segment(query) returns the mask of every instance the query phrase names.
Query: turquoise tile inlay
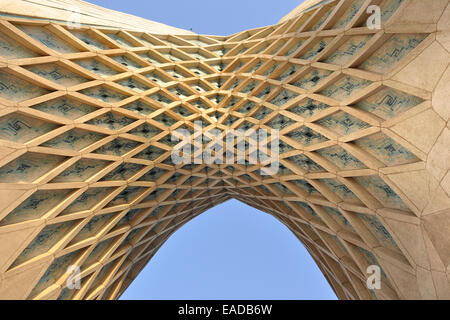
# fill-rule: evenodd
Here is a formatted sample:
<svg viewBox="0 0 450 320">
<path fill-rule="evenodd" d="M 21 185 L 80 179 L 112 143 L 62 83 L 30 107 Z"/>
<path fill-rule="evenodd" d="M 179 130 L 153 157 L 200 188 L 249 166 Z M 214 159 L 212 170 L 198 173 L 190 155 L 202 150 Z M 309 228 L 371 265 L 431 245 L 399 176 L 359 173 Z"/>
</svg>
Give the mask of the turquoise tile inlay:
<svg viewBox="0 0 450 320">
<path fill-rule="evenodd" d="M 46 113 L 57 116 L 66 118 L 72 120 L 74 120 L 93 112 L 98 108 L 94 107 L 83 103 L 71 98 L 67 97 L 63 97 L 55 99 L 33 106 L 33 108 Z"/>
<path fill-rule="evenodd" d="M 378 49 L 376 52 L 358 67 L 362 69 L 383 74 L 388 72 L 396 66 L 398 62 L 399 62 L 422 42 L 427 36 L 427 34 L 395 34 Z"/>
<path fill-rule="evenodd" d="M 303 146 L 307 147 L 316 144 L 328 141 L 328 138 L 327 138 L 319 133 L 316 132 L 308 127 L 303 127 L 301 128 L 293 131 L 287 134 L 287 136 L 303 145 Z"/>
<path fill-rule="evenodd" d="M 70 150 L 79 151 L 97 142 L 107 136 L 98 133 L 84 130 L 80 129 L 72 129 L 40 145 L 44 147 L 59 149 L 66 149 Z"/>
<path fill-rule="evenodd" d="M 367 176 L 365 177 L 355 177 L 354 179 L 362 186 L 372 194 L 376 199 L 382 203 L 385 207 L 395 209 L 406 211 L 410 211 L 408 207 L 404 203 L 400 197 L 378 176 Z"/>
<path fill-rule="evenodd" d="M 373 95 L 355 104 L 355 106 L 369 112 L 374 114 L 382 119 L 387 120 L 395 117 L 407 111 L 416 106 L 424 101 L 423 99 L 416 97 L 388 87 L 387 86 Z"/>
<path fill-rule="evenodd" d="M 44 95 L 51 92 L 49 90 L 39 87 L 24 80 L 16 76 L 11 74 L 4 71 L 0 71 L 0 98 L 1 98 L 15 102 L 21 102 Z"/>
<path fill-rule="evenodd" d="M 18 223 L 30 220 L 38 219 L 48 213 L 50 208 L 54 208 L 66 198 L 73 190 L 67 189 L 69 190 L 45 190 L 37 191 L 0 221 L 0 226 L 9 225 Z"/>
<path fill-rule="evenodd" d="M 52 63 L 50 64 L 42 64 L 38 65 L 26 66 L 25 69 L 38 75 L 39 76 L 56 83 L 65 87 L 69 87 L 81 84 L 88 81 L 86 78 L 78 74 L 58 65 L 59 64 Z"/>
<path fill-rule="evenodd" d="M 110 162 L 106 161 L 90 159 L 81 159 L 75 163 L 52 180 L 52 183 L 82 182 L 86 181 L 94 175 L 106 167 Z"/>
<path fill-rule="evenodd" d="M 416 156 L 401 145 L 389 137 L 382 133 L 378 133 L 355 141 L 354 144 L 370 154 L 388 166 L 395 166 L 412 163 L 420 161 Z"/>
<path fill-rule="evenodd" d="M 14 113 L 0 118 L 0 139 L 20 143 L 25 143 L 43 135 L 59 127 L 57 124 L 30 117 L 19 113 Z"/>
<path fill-rule="evenodd" d="M 341 147 L 336 145 L 334 146 L 318 150 L 315 152 L 335 165 L 341 170 L 364 169 L 368 168 L 360 161 Z"/>
<path fill-rule="evenodd" d="M 317 122 L 317 124 L 321 125 L 342 136 L 348 135 L 358 131 L 372 127 L 369 124 L 347 113 L 343 112 L 338 112 Z"/>
<path fill-rule="evenodd" d="M 30 183 L 43 176 L 62 163 L 67 158 L 60 156 L 36 153 L 27 153 L 12 161 L 0 169 L 0 183 Z"/>
<path fill-rule="evenodd" d="M 20 265 L 37 256 L 41 254 L 47 253 L 61 240 L 62 240 L 79 221 L 80 220 L 75 220 L 46 226 L 28 245 L 22 252 L 10 267 L 10 269 Z"/>
</svg>

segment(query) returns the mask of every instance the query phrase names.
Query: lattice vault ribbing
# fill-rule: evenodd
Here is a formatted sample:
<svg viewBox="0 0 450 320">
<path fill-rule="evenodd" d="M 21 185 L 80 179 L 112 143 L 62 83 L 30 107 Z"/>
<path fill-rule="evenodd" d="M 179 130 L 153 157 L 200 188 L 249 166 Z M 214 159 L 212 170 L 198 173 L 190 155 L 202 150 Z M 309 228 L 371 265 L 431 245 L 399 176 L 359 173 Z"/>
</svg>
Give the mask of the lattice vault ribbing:
<svg viewBox="0 0 450 320">
<path fill-rule="evenodd" d="M 164 35 L 124 28 L 105 13 L 104 21 L 82 19 L 81 29 L 69 29 L 65 23 L 49 17 L 57 5 L 43 11 L 27 12 L 29 3 L 18 1 L 14 10 L 1 1 L 0 46 L 0 298 L 33 299 L 114 299 L 120 296 L 170 235 L 192 218 L 232 197 L 269 213 L 287 225 L 308 250 L 340 299 L 449 299 L 450 229 L 450 133 L 448 100 L 450 89 L 450 0 L 348 0 L 306 2 L 278 24 L 223 37 L 179 33 Z M 203 121 L 203 132 L 213 129 L 280 129 L 280 172 L 275 176 L 261 176 L 259 165 L 174 165 L 171 159 L 171 132 L 181 128 L 192 130 L 196 121 Z M 367 266 L 375 264 L 382 268 L 382 290 L 367 290 Z M 82 287 L 79 291 L 66 289 L 67 269 L 71 264 L 81 266 Z M 381 7 L 382 28 L 371 30 L 366 26 L 368 5 Z M 140 21 L 140 27 L 152 27 L 151 22 Z M 88 4 L 79 1 L 75 4 L 93 10 Z"/>
</svg>

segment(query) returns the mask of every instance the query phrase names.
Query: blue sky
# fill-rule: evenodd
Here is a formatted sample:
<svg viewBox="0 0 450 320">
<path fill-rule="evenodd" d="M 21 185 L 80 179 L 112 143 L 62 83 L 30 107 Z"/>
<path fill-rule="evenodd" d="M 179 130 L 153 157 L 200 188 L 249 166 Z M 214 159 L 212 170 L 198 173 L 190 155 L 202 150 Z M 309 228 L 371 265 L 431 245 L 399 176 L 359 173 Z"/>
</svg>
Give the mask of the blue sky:
<svg viewBox="0 0 450 320">
<path fill-rule="evenodd" d="M 232 200 L 201 215 L 176 232 L 164 245 L 123 295 L 122 299 L 142 300 L 147 299 L 274 299 L 336 299 L 335 295 L 307 251 L 298 240 L 286 227 L 273 217 L 239 202 Z M 297 0 L 228 0 L 224 1 L 194 0 L 143 1 L 139 0 L 89 0 L 89 2 L 177 27 L 203 34 L 228 35 L 244 30 L 274 24 L 303 1 Z"/>
</svg>

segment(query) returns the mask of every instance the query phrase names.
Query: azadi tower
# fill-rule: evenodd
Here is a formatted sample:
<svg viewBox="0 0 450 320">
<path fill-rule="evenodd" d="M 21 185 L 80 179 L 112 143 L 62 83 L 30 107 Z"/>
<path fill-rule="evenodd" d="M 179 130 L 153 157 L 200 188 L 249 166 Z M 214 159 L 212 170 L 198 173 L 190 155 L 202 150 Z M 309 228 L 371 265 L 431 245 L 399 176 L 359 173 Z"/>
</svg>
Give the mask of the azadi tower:
<svg viewBox="0 0 450 320">
<path fill-rule="evenodd" d="M 117 299 L 164 243 L 179 228 L 208 209 L 233 198 L 273 215 L 290 229 L 309 252 L 340 299 L 450 299 L 450 0 L 356 0 L 306 1 L 275 25 L 246 31 L 229 36 L 200 35 L 75 0 L 1 0 L 0 9 L 0 299 Z M 194 143 L 196 159 L 217 140 L 207 137 L 211 129 L 279 130 L 279 170 L 273 175 L 261 175 L 262 162 L 250 162 L 250 149 L 245 150 L 245 162 L 175 164 L 171 155 L 177 143 L 171 138 L 176 129 L 192 130 L 200 122 L 204 137 Z M 372 266 L 379 266 L 380 288 L 366 285 Z M 272 134 L 265 142 L 273 146 Z"/>
</svg>

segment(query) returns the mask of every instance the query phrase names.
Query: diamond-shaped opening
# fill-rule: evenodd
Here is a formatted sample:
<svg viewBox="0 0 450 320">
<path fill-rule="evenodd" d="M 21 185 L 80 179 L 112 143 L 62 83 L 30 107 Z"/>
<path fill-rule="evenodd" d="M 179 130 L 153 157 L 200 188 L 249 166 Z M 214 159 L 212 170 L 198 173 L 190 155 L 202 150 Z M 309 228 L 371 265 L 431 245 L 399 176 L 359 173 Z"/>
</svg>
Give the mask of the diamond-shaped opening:
<svg viewBox="0 0 450 320">
<path fill-rule="evenodd" d="M 348 8 L 342 13 L 337 21 L 332 28 L 333 29 L 340 29 L 346 27 L 359 11 L 363 9 L 363 7 L 362 6 L 365 0 L 354 0 Z"/>
<path fill-rule="evenodd" d="M 223 72 L 225 68 L 231 63 L 223 60 L 219 60 L 221 61 L 213 62 L 209 61 L 207 62 L 208 64 L 209 65 L 215 69 L 219 72 Z"/>
<path fill-rule="evenodd" d="M 387 208 L 397 209 L 400 210 L 410 212 L 410 209 L 406 206 L 402 200 L 395 191 L 384 182 L 383 179 L 378 176 L 365 176 L 363 177 L 358 177 L 352 178 L 357 182 L 378 200 L 381 204 Z"/>
<path fill-rule="evenodd" d="M 259 85 L 259 81 L 253 80 L 249 82 L 248 82 L 245 87 L 239 91 L 245 94 L 249 94 Z"/>
<path fill-rule="evenodd" d="M 5 183 L 30 183 L 47 174 L 67 159 L 66 157 L 53 155 L 43 154 L 29 152 L 4 165 L 0 170 L 0 182 Z"/>
<path fill-rule="evenodd" d="M 281 154 L 294 150 L 294 148 L 292 146 L 281 140 L 279 142 L 279 150 L 280 154 Z M 268 148 L 271 148 L 271 144 L 268 144 Z"/>
<path fill-rule="evenodd" d="M 167 189 L 162 188 L 158 188 L 148 195 L 142 202 L 146 202 L 150 201 L 157 200 L 161 197 L 161 195 L 167 191 Z"/>
<path fill-rule="evenodd" d="M 130 96 L 123 94 L 125 93 L 120 93 L 115 90 L 103 85 L 99 86 L 98 86 L 82 90 L 79 92 L 81 93 L 92 98 L 108 103 L 114 103 L 119 102 L 129 97 Z"/>
<path fill-rule="evenodd" d="M 76 199 L 65 209 L 62 212 L 59 216 L 64 216 L 69 214 L 81 212 L 86 210 L 90 210 L 104 199 L 110 195 L 114 188 L 92 188 L 87 190 Z"/>
<path fill-rule="evenodd" d="M 324 184 L 333 192 L 341 198 L 344 202 L 354 204 L 362 204 L 362 203 L 352 191 L 344 184 L 336 179 L 320 179 L 320 181 Z"/>
<path fill-rule="evenodd" d="M 39 55 L 33 51 L 8 36 L 2 32 L 0 32 L 0 56 L 6 59 L 13 60 L 13 59 L 28 58 L 38 57 Z"/>
<path fill-rule="evenodd" d="M 316 69 L 312 69 L 312 70 L 305 74 L 300 76 L 301 77 L 295 77 L 298 78 L 290 83 L 293 85 L 302 88 L 302 89 L 309 90 L 315 87 L 325 79 L 329 77 L 333 72 L 328 70 Z"/>
<path fill-rule="evenodd" d="M 310 48 L 310 49 L 303 54 L 301 54 L 297 57 L 299 58 L 307 60 L 311 60 L 321 53 L 328 45 L 333 39 L 332 37 L 326 37 L 328 38 L 323 38 L 315 41 L 315 42 Z"/>
<path fill-rule="evenodd" d="M 122 107 L 123 108 L 127 110 L 131 111 L 144 116 L 147 116 L 157 110 L 152 106 L 142 100 L 138 100 L 133 102 Z"/>
<path fill-rule="evenodd" d="M 146 91 L 150 89 L 147 85 L 144 84 L 136 78 L 134 77 L 130 77 L 119 81 L 116 82 L 119 84 L 136 92 L 142 92 Z"/>
<path fill-rule="evenodd" d="M 256 107 L 256 103 L 249 101 L 242 105 L 240 108 L 236 109 L 236 111 L 241 113 L 243 114 L 247 114 L 253 110 Z"/>
<path fill-rule="evenodd" d="M 356 103 L 355 106 L 373 114 L 374 114 L 382 119 L 386 120 L 394 118 L 418 105 L 425 100 L 388 87 L 383 88 L 372 95 Z"/>
<path fill-rule="evenodd" d="M 216 78 L 212 78 L 204 79 L 214 86 L 220 89 L 221 88 L 222 88 L 225 83 L 229 80 L 229 78 L 223 77 L 214 77 Z"/>
<path fill-rule="evenodd" d="M 128 48 L 132 48 L 137 47 L 134 45 L 128 40 L 124 37 L 120 31 L 118 32 L 106 32 L 104 31 L 103 33 L 114 41 L 121 46 Z"/>
<path fill-rule="evenodd" d="M 181 106 L 177 106 L 179 107 L 172 108 L 171 110 L 176 113 L 183 117 L 188 117 L 193 114 L 191 111 L 186 108 L 185 108 Z"/>
<path fill-rule="evenodd" d="M 73 220 L 67 222 L 59 223 L 46 226 L 28 245 L 17 258 L 9 268 L 11 269 L 22 264 L 31 259 L 43 254 L 47 253 L 65 237 L 81 220 Z"/>
<path fill-rule="evenodd" d="M 177 121 L 165 113 L 164 113 L 152 119 L 167 127 L 170 127 L 176 123 L 177 123 Z"/>
<path fill-rule="evenodd" d="M 276 80 L 281 81 L 283 81 L 288 78 L 293 76 L 299 69 L 300 71 L 300 66 L 296 65 L 291 65 L 280 75 L 276 78 Z"/>
<path fill-rule="evenodd" d="M 273 73 L 274 73 L 275 69 L 276 71 L 280 65 L 279 63 L 274 63 L 262 74 L 267 77 L 268 77 Z"/>
<path fill-rule="evenodd" d="M 61 183 L 78 182 L 82 182 L 86 181 L 93 176 L 110 164 L 110 162 L 101 160 L 87 159 L 81 159 L 65 170 L 51 181 L 51 183 Z"/>
<path fill-rule="evenodd" d="M 156 93 L 148 97 L 151 99 L 152 99 L 157 102 L 163 105 L 168 105 L 172 103 L 173 101 L 166 95 L 161 91 L 161 92 Z"/>
<path fill-rule="evenodd" d="M 176 96 L 180 99 L 182 99 L 186 98 L 190 96 L 190 94 L 184 89 L 179 86 L 175 86 L 169 89 L 168 88 L 169 92 L 170 92 Z"/>
<path fill-rule="evenodd" d="M 85 77 L 57 63 L 50 63 L 48 64 L 41 64 L 26 66 L 24 66 L 25 69 L 38 75 L 39 76 L 58 84 L 67 87 L 75 86 L 88 81 Z"/>
<path fill-rule="evenodd" d="M 251 65 L 249 70 L 244 72 L 248 73 L 252 73 L 257 71 L 264 63 L 264 61 L 260 60 L 255 63 L 254 63 Z"/>
<path fill-rule="evenodd" d="M 306 215 L 314 219 L 316 222 L 323 223 L 322 221 L 317 214 L 307 203 L 299 201 L 298 201 L 295 203 L 299 206 L 303 213 L 306 213 Z M 310 228 L 309 225 L 308 227 Z M 311 230 L 312 232 L 312 229 Z"/>
<path fill-rule="evenodd" d="M 195 83 L 190 83 L 189 86 L 195 90 L 197 92 L 203 93 L 204 92 L 210 91 L 210 89 L 206 86 L 200 82 L 193 82 Z"/>
<path fill-rule="evenodd" d="M 312 99 L 308 99 L 303 101 L 288 109 L 291 112 L 306 119 L 318 114 L 328 108 L 329 108 L 329 106 L 323 103 L 316 101 Z"/>
<path fill-rule="evenodd" d="M 162 132 L 163 131 L 147 123 L 144 123 L 144 124 L 128 132 L 130 134 L 142 137 L 149 139 L 154 137 Z"/>
<path fill-rule="evenodd" d="M 152 181 L 152 182 L 157 180 L 167 172 L 167 170 L 161 168 L 155 167 L 153 168 L 139 179 L 139 181 Z"/>
<path fill-rule="evenodd" d="M 178 62 L 182 61 L 189 60 L 189 59 L 175 50 L 168 50 L 170 51 L 162 52 L 158 52 L 162 55 L 173 62 Z"/>
<path fill-rule="evenodd" d="M 222 57 L 229 52 L 231 48 L 223 47 L 219 48 L 214 50 L 213 48 L 212 52 L 221 57 Z"/>
<path fill-rule="evenodd" d="M 176 184 L 176 182 L 184 175 L 178 172 L 177 172 L 171 176 L 165 183 L 166 184 Z"/>
<path fill-rule="evenodd" d="M 106 50 L 110 49 L 110 46 L 109 46 L 105 43 L 93 32 L 89 30 L 85 31 L 79 30 L 71 30 L 72 35 L 73 35 L 82 41 L 86 44 L 98 50 Z"/>
<path fill-rule="evenodd" d="M 291 195 L 294 193 L 291 190 L 287 188 L 284 184 L 280 183 L 275 183 L 271 185 L 276 188 L 278 190 L 283 194 L 286 194 Z"/>
<path fill-rule="evenodd" d="M 111 207 L 124 204 L 130 204 L 140 196 L 146 189 L 147 188 L 139 187 L 128 187 L 125 189 L 115 197 L 112 201 L 108 203 L 106 207 Z"/>
<path fill-rule="evenodd" d="M 122 156 L 128 153 L 140 145 L 141 143 L 131 140 L 122 138 L 118 138 L 101 147 L 94 151 L 94 153 L 99 154 L 115 156 Z"/>
<path fill-rule="evenodd" d="M 336 5 L 335 5 L 332 4 L 327 7 L 325 5 L 324 7 L 320 9 L 323 13 L 324 8 L 326 10 L 314 25 L 310 28 L 307 29 L 310 29 L 306 31 L 315 31 L 319 29 L 327 20 L 333 11 Z"/>
<path fill-rule="evenodd" d="M 142 74 L 145 77 L 149 79 L 159 85 L 163 85 L 168 82 L 170 81 L 167 77 L 160 72 L 158 71 L 154 71 Z"/>
<path fill-rule="evenodd" d="M 319 150 L 315 152 L 335 165 L 342 170 L 349 170 L 366 169 L 367 167 L 359 160 L 354 156 L 341 147 L 337 145 Z"/>
<path fill-rule="evenodd" d="M 264 106 L 262 106 L 252 117 L 256 119 L 261 121 L 265 119 L 265 118 L 271 114 L 272 114 L 273 110 L 270 109 Z"/>
<path fill-rule="evenodd" d="M 205 70 L 206 69 L 200 66 L 195 66 L 193 67 L 189 67 L 188 69 L 198 76 L 202 76 L 205 75 L 210 74 L 210 72 Z"/>
<path fill-rule="evenodd" d="M 360 148 L 369 153 L 376 158 L 381 161 L 388 166 L 395 166 L 412 163 L 420 161 L 416 156 L 391 138 L 387 136 L 383 133 L 379 133 L 354 141 L 353 143 Z"/>
<path fill-rule="evenodd" d="M 288 127 L 294 123 L 296 122 L 293 120 L 281 114 L 278 114 L 274 119 L 267 123 L 267 126 L 271 127 L 272 129 L 276 129 L 281 130 Z"/>
<path fill-rule="evenodd" d="M 160 56 L 150 51 L 146 53 L 137 53 L 138 56 L 154 65 L 159 65 L 165 62 Z"/>
<path fill-rule="evenodd" d="M 228 116 L 222 123 L 227 126 L 232 126 L 235 122 L 239 120 L 240 119 L 231 115 L 228 115 Z"/>
<path fill-rule="evenodd" d="M 40 145 L 43 147 L 47 147 L 57 149 L 65 149 L 79 151 L 97 142 L 107 136 L 94 132 L 84 130 L 80 129 L 72 129 Z"/>
<path fill-rule="evenodd" d="M 326 212 L 342 229 L 352 233 L 357 237 L 359 238 L 359 236 L 357 236 L 357 233 L 351 224 L 345 217 L 338 209 L 326 206 L 322 206 L 322 207 Z"/>
<path fill-rule="evenodd" d="M 104 256 L 111 248 L 114 244 L 117 239 L 117 237 L 113 237 L 99 243 L 95 247 L 91 252 L 84 262 L 81 266 L 82 271 L 87 269 L 95 263 L 101 261 Z"/>
<path fill-rule="evenodd" d="M 134 210 L 130 210 L 126 215 L 122 217 L 112 230 L 113 231 L 125 226 L 132 226 L 136 223 L 134 223 L 139 216 L 139 219 L 142 215 L 145 209 L 132 209 Z"/>
<path fill-rule="evenodd" d="M 241 84 L 242 80 L 243 79 L 237 78 L 230 84 L 232 85 L 227 86 L 229 91 L 233 90 L 239 86 Z"/>
<path fill-rule="evenodd" d="M 345 41 L 341 46 L 325 59 L 324 58 L 323 62 L 342 66 L 347 63 L 363 48 L 364 48 L 373 36 L 373 35 L 358 35 L 352 36 Z"/>
<path fill-rule="evenodd" d="M 140 171 L 145 166 L 141 165 L 132 163 L 122 163 L 112 171 L 102 178 L 101 181 L 126 181 L 132 177 Z"/>
<path fill-rule="evenodd" d="M 49 212 L 52 208 L 54 208 L 65 199 L 66 199 L 73 190 L 66 189 L 68 190 L 40 190 L 32 194 L 28 199 L 23 202 L 0 221 L 0 226 L 10 225 L 26 221 L 38 219 L 42 217 Z"/>
<path fill-rule="evenodd" d="M 97 215 L 91 218 L 89 221 L 80 231 L 69 243 L 66 247 L 69 247 L 80 242 L 90 238 L 94 238 L 108 226 L 114 218 L 118 216 L 115 214 L 104 214 L 102 215 Z"/>
<path fill-rule="evenodd" d="M 4 71 L 0 71 L 0 98 L 14 102 L 20 102 L 31 99 L 50 93 L 50 91 L 41 87 L 35 85 L 12 74 Z"/>
<path fill-rule="evenodd" d="M 47 122 L 40 119 L 33 118 L 19 113 L 13 113 L 2 117 L 0 117 L 0 139 L 11 141 L 18 143 L 25 143 L 45 134 L 61 126 L 51 122 Z"/>
<path fill-rule="evenodd" d="M 93 119 L 86 123 L 99 127 L 111 130 L 119 130 L 129 125 L 135 121 L 135 120 L 114 112 L 108 112 L 98 117 Z"/>
<path fill-rule="evenodd" d="M 306 40 L 304 39 L 295 39 L 297 40 L 293 43 L 295 44 L 291 44 L 290 48 L 286 53 L 285 55 L 288 56 L 292 55 L 294 53 L 304 44 Z"/>
<path fill-rule="evenodd" d="M 177 79 L 187 78 L 191 77 L 191 76 L 180 68 L 172 67 L 168 67 L 170 68 L 166 68 L 163 70 L 174 78 Z"/>
<path fill-rule="evenodd" d="M 215 104 L 218 105 L 226 98 L 224 97 L 226 96 L 219 94 L 211 96 L 208 97 L 210 101 L 211 101 Z"/>
<path fill-rule="evenodd" d="M 318 121 L 317 124 L 321 125 L 342 136 L 348 135 L 354 132 L 365 129 L 371 127 L 371 125 L 345 112 L 339 111 L 341 112 L 336 113 Z"/>
<path fill-rule="evenodd" d="M 316 132 L 310 128 L 305 126 L 301 128 L 293 131 L 287 134 L 287 136 L 296 141 L 307 147 L 316 144 L 322 143 L 328 141 L 328 139 L 319 133 Z"/>
<path fill-rule="evenodd" d="M 383 42 L 382 46 L 378 49 L 364 62 L 358 67 L 362 69 L 383 74 L 388 72 L 392 69 L 405 57 L 423 41 L 428 35 L 426 34 L 393 34 L 389 40 Z"/>
<path fill-rule="evenodd" d="M 69 97 L 61 97 L 56 99 L 55 99 L 44 102 L 34 106 L 32 108 L 49 114 L 61 117 L 71 120 L 75 120 L 97 110 L 97 108 L 81 102 Z"/>
<path fill-rule="evenodd" d="M 281 107 L 282 106 L 298 96 L 298 94 L 288 90 L 282 90 L 276 97 L 271 100 L 270 99 L 270 103 Z"/>
<path fill-rule="evenodd" d="M 102 62 L 98 59 L 93 58 L 90 58 L 86 59 L 74 60 L 75 63 L 84 68 L 98 75 L 103 77 L 107 77 L 115 75 L 119 73 L 116 69 L 111 66 L 109 66 Z"/>
<path fill-rule="evenodd" d="M 307 172 L 308 173 L 323 172 L 327 171 L 325 169 L 314 161 L 309 158 L 308 156 L 301 154 L 302 155 L 298 155 L 288 158 L 288 159 L 301 168 Z"/>
<path fill-rule="evenodd" d="M 240 100 L 239 98 L 232 96 L 228 101 L 226 105 L 222 107 L 225 107 L 223 108 L 228 109 L 235 106 Z"/>
<path fill-rule="evenodd" d="M 263 100 L 264 99 L 274 90 L 274 87 L 269 85 L 265 85 L 263 89 L 259 90 L 259 91 L 256 95 L 258 98 Z"/>
<path fill-rule="evenodd" d="M 113 271 L 117 266 L 118 263 L 116 259 L 102 268 L 95 278 L 90 284 L 89 290 L 87 291 L 86 296 L 88 296 L 92 294 L 100 285 L 105 285 L 106 283 L 105 282 Z"/>
<path fill-rule="evenodd" d="M 334 83 L 329 86 L 321 92 L 321 94 L 335 99 L 340 101 L 346 99 L 355 94 L 359 92 L 369 86 L 372 82 L 368 80 L 353 77 L 349 76 L 343 76 L 338 80 Z"/>
<path fill-rule="evenodd" d="M 62 256 L 55 259 L 38 282 L 31 292 L 27 299 L 33 299 L 40 294 L 45 290 L 56 283 L 59 279 L 65 275 L 67 275 L 67 271 L 70 266 L 74 265 L 76 261 L 82 253 L 81 249 L 80 251 L 75 251 Z"/>
<path fill-rule="evenodd" d="M 45 46 L 59 53 L 66 54 L 80 51 L 75 48 L 46 28 L 45 27 L 28 25 L 15 25 L 20 29 L 34 39 L 41 43 Z"/>
<path fill-rule="evenodd" d="M 158 158 L 168 151 L 166 151 L 164 150 L 154 146 L 151 146 L 146 149 L 135 156 L 134 157 L 134 158 L 147 160 L 152 161 L 156 160 Z"/>
<path fill-rule="evenodd" d="M 382 266 L 377 259 L 374 254 L 361 247 L 356 247 L 362 256 L 362 258 L 366 260 L 367 265 L 370 265 L 379 266 L 381 270 L 381 280 L 380 278 L 381 283 L 383 283 L 393 291 L 392 286 L 386 275 L 386 274 L 382 268 Z M 377 298 L 377 294 L 378 290 L 370 290 L 371 293 Z"/>
<path fill-rule="evenodd" d="M 311 195 L 320 195 L 319 191 L 316 190 L 310 183 L 305 180 L 292 180 L 294 181 L 289 181 L 291 182 L 304 191 L 308 194 Z"/>
<path fill-rule="evenodd" d="M 360 213 L 353 213 L 360 219 L 366 227 L 382 246 L 391 250 L 401 253 L 400 249 L 392 236 L 377 217 L 373 215 L 364 214 Z"/>
<path fill-rule="evenodd" d="M 137 70 L 143 68 L 144 66 L 139 63 L 135 60 L 125 55 L 118 55 L 116 56 L 110 56 L 110 58 L 119 63 L 123 66 L 129 69 L 133 70 Z"/>
</svg>

